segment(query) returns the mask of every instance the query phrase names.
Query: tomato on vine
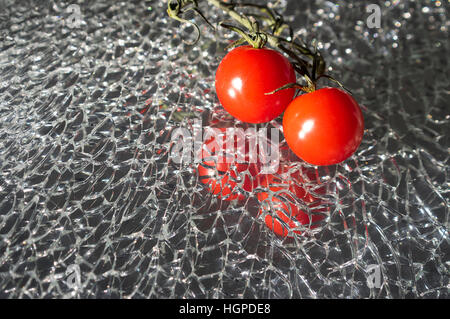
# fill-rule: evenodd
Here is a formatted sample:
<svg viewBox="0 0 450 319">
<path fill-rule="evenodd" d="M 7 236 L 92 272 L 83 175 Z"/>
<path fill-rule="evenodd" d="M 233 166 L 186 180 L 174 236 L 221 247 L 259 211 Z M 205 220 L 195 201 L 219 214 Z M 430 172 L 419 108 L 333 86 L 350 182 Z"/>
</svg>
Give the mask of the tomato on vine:
<svg viewBox="0 0 450 319">
<path fill-rule="evenodd" d="M 290 62 L 280 52 L 266 48 L 255 48 L 249 45 L 245 45 L 233 49 L 222 60 L 216 72 L 215 85 L 218 98 L 224 108 L 234 117 L 244 122 L 253 123 L 262 123 L 270 121 L 279 116 L 286 108 L 293 98 L 295 93 L 295 89 L 291 88 L 268 95 L 267 94 L 287 84 L 294 82 L 296 78 L 294 69 Z"/>
<path fill-rule="evenodd" d="M 358 104 L 352 96 L 340 89 L 334 88 L 324 88 L 302 95 L 292 101 L 286 110 L 283 117 L 283 131 L 287 144 L 298 157 L 307 162 L 314 165 L 330 165 L 340 163 L 352 155 L 359 146 L 362 140 L 364 129 L 364 122 L 362 113 Z"/>
</svg>

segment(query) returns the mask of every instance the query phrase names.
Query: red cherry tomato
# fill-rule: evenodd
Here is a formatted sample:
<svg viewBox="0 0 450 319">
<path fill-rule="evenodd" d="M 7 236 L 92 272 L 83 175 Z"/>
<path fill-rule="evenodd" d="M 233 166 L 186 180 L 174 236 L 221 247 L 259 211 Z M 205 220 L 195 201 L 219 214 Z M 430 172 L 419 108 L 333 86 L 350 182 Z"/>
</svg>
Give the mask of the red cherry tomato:
<svg viewBox="0 0 450 319">
<path fill-rule="evenodd" d="M 202 148 L 201 155 L 202 160 L 198 167 L 199 181 L 207 185 L 210 192 L 222 199 L 230 201 L 236 199 L 241 200 L 245 199 L 245 194 L 239 191 L 238 183 L 244 191 L 250 192 L 257 186 L 257 181 L 255 177 L 258 173 L 258 169 L 256 164 L 247 162 L 243 163 L 235 163 L 231 160 L 227 162 L 218 156 L 220 143 L 216 143 L 215 137 L 211 137 L 204 144 Z M 223 156 L 227 156 L 225 150 L 225 146 L 222 142 L 222 152 Z M 221 132 L 225 132 L 225 128 L 220 128 Z"/>
<path fill-rule="evenodd" d="M 286 110 L 283 117 L 283 129 L 286 142 L 294 153 L 303 160 L 314 165 L 332 165 L 343 161 L 352 155 L 359 146 L 362 140 L 364 128 L 364 122 L 362 113 L 356 101 L 348 94 L 342 90 L 335 88 L 323 88 L 311 93 L 301 95 L 292 101 Z"/>
<path fill-rule="evenodd" d="M 286 108 L 293 98 L 296 89 L 285 89 L 269 95 L 265 95 L 285 85 L 296 81 L 295 72 L 289 61 L 279 52 L 266 48 L 256 49 L 251 46 L 247 45 L 235 48 L 224 57 L 219 66 L 216 73 L 215 85 L 218 98 L 224 108 L 234 117 L 244 122 L 255 123 L 261 123 L 270 121 L 279 116 Z"/>
<path fill-rule="evenodd" d="M 313 229 L 317 227 L 317 223 L 325 217 L 321 214 L 313 213 L 309 215 L 298 207 L 290 194 L 294 194 L 299 199 L 308 204 L 319 201 L 293 180 L 297 177 L 292 176 L 286 181 L 282 181 L 272 175 L 264 175 L 259 177 L 259 185 L 266 188 L 272 192 L 277 192 L 277 194 L 271 196 L 268 191 L 258 193 L 257 197 L 261 204 L 268 203 L 269 209 L 273 209 L 272 213 L 265 216 L 265 225 L 276 234 L 284 237 L 288 236 L 290 230 L 297 228 L 301 225 L 306 226 L 310 225 L 309 228 Z M 293 230 L 294 233 L 301 234 L 300 230 Z M 263 209 L 261 209 L 259 214 L 263 214 Z M 315 211 L 323 211 L 323 208 Z"/>
</svg>

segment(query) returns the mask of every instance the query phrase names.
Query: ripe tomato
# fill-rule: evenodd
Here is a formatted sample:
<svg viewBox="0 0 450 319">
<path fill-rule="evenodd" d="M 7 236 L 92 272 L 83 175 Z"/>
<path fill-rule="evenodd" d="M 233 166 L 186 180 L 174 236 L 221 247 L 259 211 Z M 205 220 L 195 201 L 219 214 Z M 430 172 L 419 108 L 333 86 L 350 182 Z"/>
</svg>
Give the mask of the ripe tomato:
<svg viewBox="0 0 450 319">
<path fill-rule="evenodd" d="M 243 163 L 235 163 L 231 160 L 227 162 L 223 160 L 218 156 L 220 144 L 216 143 L 214 135 L 206 141 L 202 147 L 201 156 L 202 160 L 198 167 L 199 181 L 207 185 L 210 192 L 222 199 L 230 201 L 236 199 L 241 200 L 245 199 L 245 195 L 239 191 L 238 183 L 244 191 L 250 192 L 257 186 L 257 181 L 255 177 L 258 173 L 258 169 L 256 164 L 247 162 Z M 225 146 L 222 142 L 222 155 L 228 156 L 225 151 Z M 220 128 L 221 132 L 225 132 L 225 128 Z"/>
<path fill-rule="evenodd" d="M 257 194 L 258 199 L 262 205 L 268 205 L 268 209 L 273 209 L 272 213 L 265 216 L 265 225 L 276 234 L 284 237 L 288 236 L 290 230 L 297 228 L 300 225 L 306 226 L 310 225 L 309 228 L 313 229 L 317 227 L 317 223 L 325 217 L 321 214 L 313 213 L 309 215 L 298 207 L 290 194 L 294 194 L 299 199 L 308 204 L 316 203 L 310 206 L 317 206 L 318 199 L 309 194 L 306 189 L 294 182 L 300 176 L 297 174 L 290 177 L 285 183 L 272 175 L 264 175 L 259 177 L 259 185 L 271 191 L 264 191 Z M 294 233 L 301 234 L 300 230 L 293 230 Z M 278 194 L 270 196 L 270 192 L 275 192 Z M 260 208 L 260 214 L 263 214 L 263 208 Z M 316 209 L 316 212 L 323 211 L 323 209 Z"/>
<path fill-rule="evenodd" d="M 251 46 L 248 45 L 235 48 L 226 55 L 221 62 L 216 72 L 215 85 L 218 98 L 224 108 L 234 117 L 244 122 L 255 123 L 262 123 L 270 121 L 279 116 L 286 108 L 293 98 L 296 89 L 285 89 L 269 95 L 265 95 L 285 85 L 296 81 L 295 73 L 293 67 L 288 60 L 279 52 L 266 48 L 256 49 Z"/>
<path fill-rule="evenodd" d="M 287 143 L 294 153 L 303 160 L 314 165 L 332 165 L 343 161 L 353 154 L 359 146 L 362 140 L 364 128 L 364 122 L 362 113 L 356 101 L 348 94 L 341 89 L 333 88 L 323 88 L 313 92 L 302 95 L 293 100 L 285 111 L 283 118 L 283 129 L 285 138 Z"/>
</svg>

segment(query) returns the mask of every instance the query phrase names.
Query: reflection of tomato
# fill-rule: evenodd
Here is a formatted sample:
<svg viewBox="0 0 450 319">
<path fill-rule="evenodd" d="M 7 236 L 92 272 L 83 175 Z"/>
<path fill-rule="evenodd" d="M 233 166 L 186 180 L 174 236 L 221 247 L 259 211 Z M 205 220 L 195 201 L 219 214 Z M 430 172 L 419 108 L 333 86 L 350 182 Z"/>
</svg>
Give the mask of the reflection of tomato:
<svg viewBox="0 0 450 319">
<path fill-rule="evenodd" d="M 250 192 L 256 187 L 257 179 L 252 177 L 258 175 L 258 170 L 256 164 L 250 163 L 237 163 L 230 160 L 226 162 L 218 156 L 218 147 L 221 147 L 215 142 L 215 137 L 212 137 L 203 144 L 201 155 L 202 160 L 198 167 L 199 180 L 203 183 L 209 185 L 208 190 L 223 200 L 241 200 L 245 199 L 245 195 L 239 191 L 238 184 L 245 191 Z M 222 145 L 223 156 L 227 156 L 225 149 L 225 145 Z M 225 132 L 225 128 L 221 128 L 221 132 Z"/>
<path fill-rule="evenodd" d="M 311 229 L 318 227 L 316 223 L 323 219 L 324 216 L 313 212 L 310 216 L 297 206 L 294 199 L 291 195 L 295 195 L 298 199 L 306 204 L 310 204 L 317 205 L 318 199 L 314 197 L 295 181 L 300 176 L 296 174 L 292 176 L 285 182 L 271 175 L 264 175 L 259 177 L 259 185 L 267 190 L 257 194 L 258 199 L 262 205 L 268 204 L 268 208 L 273 211 L 265 216 L 265 222 L 268 228 L 278 235 L 286 237 L 291 229 L 298 234 L 302 233 L 298 230 L 293 230 L 299 226 L 302 225 Z M 317 212 L 324 210 L 315 210 Z M 285 226 L 280 220 L 286 224 Z M 259 211 L 262 213 L 263 209 Z"/>
<path fill-rule="evenodd" d="M 206 160 L 199 164 L 198 169 L 199 177 L 201 182 L 208 185 L 211 192 L 216 195 L 225 200 L 232 200 L 237 199 L 241 200 L 245 199 L 244 194 L 238 191 L 236 187 L 238 184 L 238 175 L 243 177 L 242 189 L 248 192 L 252 191 L 254 187 L 254 182 L 250 176 L 244 173 L 249 167 L 248 165 L 240 164 L 237 165 L 236 170 L 231 170 L 231 164 L 217 164 L 213 161 L 206 161 Z"/>
<path fill-rule="evenodd" d="M 359 146 L 363 136 L 364 124 L 362 112 L 356 101 L 348 94 L 342 90 L 335 88 L 323 88 L 311 93 L 301 95 L 291 102 L 285 112 L 283 118 L 283 130 L 286 141 L 289 146 L 296 155 L 308 163 L 315 165 L 332 165 L 343 161 L 353 154 Z"/>
<path fill-rule="evenodd" d="M 255 123 L 261 123 L 270 121 L 279 116 L 286 108 L 293 98 L 296 89 L 287 89 L 268 95 L 265 93 L 269 93 L 285 85 L 296 81 L 295 73 L 293 68 L 289 61 L 280 53 L 274 50 L 265 48 L 257 49 L 247 45 L 235 48 L 223 58 L 217 70 L 215 82 L 217 95 L 223 107 L 234 117 L 244 122 Z"/>
</svg>

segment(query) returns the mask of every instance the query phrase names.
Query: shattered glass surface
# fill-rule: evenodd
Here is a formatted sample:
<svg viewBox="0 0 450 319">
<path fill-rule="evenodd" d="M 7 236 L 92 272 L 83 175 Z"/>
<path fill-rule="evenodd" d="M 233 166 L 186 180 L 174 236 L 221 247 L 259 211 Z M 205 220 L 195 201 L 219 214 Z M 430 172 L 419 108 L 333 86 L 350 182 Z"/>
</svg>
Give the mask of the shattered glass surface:
<svg viewBox="0 0 450 319">
<path fill-rule="evenodd" d="M 329 66 L 329 72 L 349 88 L 363 108 L 366 129 L 361 146 L 353 157 L 338 165 L 316 168 L 288 154 L 283 163 L 292 171 L 313 170 L 314 178 L 305 178 L 303 186 L 313 192 L 319 183 L 327 191 L 314 194 L 328 203 L 326 217 L 315 230 L 283 238 L 275 235 L 265 226 L 254 191 L 243 200 L 225 201 L 212 194 L 198 180 L 195 163 L 179 165 L 170 160 L 171 134 L 176 128 L 192 129 L 196 119 L 205 127 L 230 120 L 215 96 L 214 73 L 230 39 L 230 32 L 214 31 L 197 17 L 203 36 L 195 46 L 182 42 L 195 40 L 195 29 L 169 19 L 166 13 L 166 1 L 81 1 L 74 8 L 75 1 L 0 1 L 0 298 L 71 298 L 76 297 L 171 298 L 448 298 L 450 265 L 448 223 L 449 108 L 448 27 L 448 1 L 372 1 L 381 7 L 381 28 L 368 28 L 366 1 L 281 1 L 278 5 L 299 38 L 308 43 L 315 39 Z M 209 20 L 216 22 L 225 16 L 200 1 L 200 7 Z M 379 270 L 379 284 L 370 286 L 371 266 Z M 280 127 L 280 118 L 265 126 Z"/>
</svg>

